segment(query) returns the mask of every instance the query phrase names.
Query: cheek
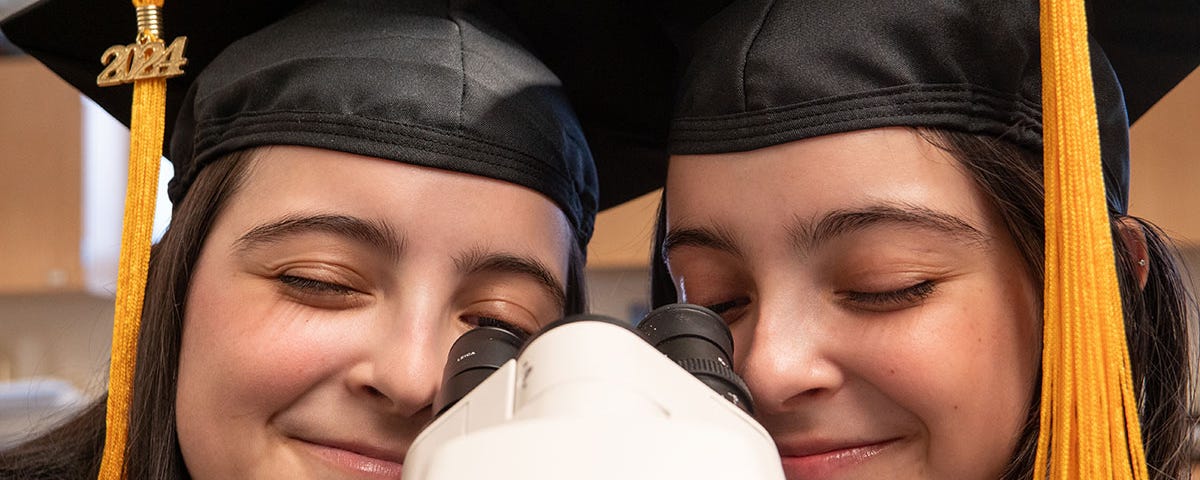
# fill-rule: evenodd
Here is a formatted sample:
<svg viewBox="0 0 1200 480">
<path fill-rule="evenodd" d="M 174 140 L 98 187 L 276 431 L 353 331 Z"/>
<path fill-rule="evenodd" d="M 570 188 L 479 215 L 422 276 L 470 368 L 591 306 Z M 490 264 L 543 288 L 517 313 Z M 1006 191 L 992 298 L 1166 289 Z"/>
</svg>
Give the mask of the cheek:
<svg viewBox="0 0 1200 480">
<path fill-rule="evenodd" d="M 176 401 L 180 444 L 191 464 L 196 458 L 186 453 L 205 452 L 221 455 L 230 437 L 247 439 L 239 448 L 255 445 L 255 439 L 263 439 L 270 419 L 331 377 L 334 371 L 353 344 L 346 331 L 324 331 L 321 326 L 335 322 L 281 299 L 261 282 L 239 281 L 235 275 L 210 275 L 215 272 L 200 266 L 193 280 L 184 321 Z"/>
<path fill-rule="evenodd" d="M 994 475 L 1007 463 L 1026 420 L 1032 397 L 1039 350 L 1036 313 L 1023 298 L 992 288 L 967 290 L 953 301 L 927 306 L 915 313 L 909 328 L 891 332 L 873 343 L 879 346 L 867 361 L 874 369 L 864 368 L 872 383 L 887 396 L 920 419 L 929 436 L 930 459 L 935 469 L 964 478 Z"/>
</svg>

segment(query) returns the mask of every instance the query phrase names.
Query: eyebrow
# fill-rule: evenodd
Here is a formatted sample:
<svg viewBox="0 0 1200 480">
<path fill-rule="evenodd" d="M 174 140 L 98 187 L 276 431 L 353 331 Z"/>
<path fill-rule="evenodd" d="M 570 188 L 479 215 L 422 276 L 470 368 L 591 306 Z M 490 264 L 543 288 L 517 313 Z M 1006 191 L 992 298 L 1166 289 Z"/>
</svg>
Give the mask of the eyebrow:
<svg viewBox="0 0 1200 480">
<path fill-rule="evenodd" d="M 947 234 L 969 245 L 986 245 L 991 238 L 961 218 L 951 214 L 916 205 L 883 203 L 855 209 L 843 209 L 831 211 L 815 222 L 797 217 L 786 227 L 790 241 L 799 250 L 809 250 L 836 237 L 882 224 L 892 224 L 936 231 Z M 669 230 L 664 239 L 662 250 L 664 257 L 668 257 L 671 250 L 684 246 L 707 248 L 728 253 L 740 257 L 744 257 L 734 237 L 727 229 L 720 226 L 696 226 Z"/>
<path fill-rule="evenodd" d="M 237 252 L 244 252 L 282 241 L 288 237 L 314 232 L 332 234 L 364 244 L 383 251 L 392 259 L 398 259 L 405 246 L 404 238 L 400 235 L 388 223 L 367 220 L 351 216 L 331 214 L 296 214 L 283 217 L 277 220 L 254 227 L 235 241 L 234 246 Z"/>
<path fill-rule="evenodd" d="M 705 226 L 697 226 L 694 227 L 671 228 L 665 235 L 662 247 L 662 253 L 664 257 L 669 257 L 669 252 L 677 248 L 686 246 L 712 249 L 732 254 L 739 257 L 744 256 L 738 247 L 734 235 L 727 229 L 720 226 L 711 227 Z"/>
<path fill-rule="evenodd" d="M 891 224 L 935 231 L 947 234 L 964 243 L 981 246 L 987 244 L 990 237 L 958 216 L 917 205 L 882 203 L 861 208 L 835 210 L 828 213 L 815 223 L 801 218 L 795 218 L 787 228 L 790 239 L 797 248 L 804 250 L 813 248 L 836 237 L 882 224 Z"/>
<path fill-rule="evenodd" d="M 537 282 L 542 289 L 553 298 L 560 310 L 565 309 L 566 303 L 565 291 L 562 285 L 553 275 L 548 267 L 538 259 L 525 255 L 503 252 L 489 252 L 477 248 L 469 251 L 465 254 L 454 259 L 460 274 L 467 275 L 482 273 L 504 273 L 524 276 Z"/>
</svg>

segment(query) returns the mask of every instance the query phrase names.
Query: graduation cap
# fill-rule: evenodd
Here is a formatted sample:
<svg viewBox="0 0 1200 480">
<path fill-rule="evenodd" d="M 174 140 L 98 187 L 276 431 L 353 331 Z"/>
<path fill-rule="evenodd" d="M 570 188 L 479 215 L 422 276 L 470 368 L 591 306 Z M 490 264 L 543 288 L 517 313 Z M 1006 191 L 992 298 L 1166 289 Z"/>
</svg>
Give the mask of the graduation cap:
<svg viewBox="0 0 1200 480">
<path fill-rule="evenodd" d="M 587 146 L 557 78 L 519 44 L 512 24 L 483 3 L 446 1 L 347 3 L 267 0 L 255 2 L 173 2 L 159 14 L 169 36 L 188 38 L 183 75 L 171 80 L 167 91 L 165 137 L 170 140 L 166 155 L 177 167 L 168 194 L 177 203 L 204 164 L 230 151 L 258 145 L 285 144 L 325 148 L 497 178 L 537 190 L 559 204 L 586 243 L 597 201 L 596 181 Z M 124 0 L 84 2 L 44 1 L 10 18 L 2 27 L 10 39 L 128 126 L 131 122 L 130 85 L 97 86 L 105 46 L 128 44 L 138 29 L 131 6 Z M 90 19 L 71 29 L 54 29 L 65 17 Z"/>
<path fill-rule="evenodd" d="M 172 2 L 164 7 L 161 0 L 46 0 L 5 20 L 3 30 L 9 38 L 131 128 L 130 178 L 119 275 L 102 478 L 122 477 L 125 437 L 149 251 L 154 192 L 163 137 L 169 140 L 166 155 L 176 168 L 167 192 L 176 205 L 186 194 L 193 180 L 208 163 L 238 150 L 269 145 L 309 146 L 499 179 L 537 191 L 557 204 L 571 224 L 581 251 L 590 239 L 598 198 L 595 168 L 583 134 L 556 76 L 518 42 L 514 27 L 501 11 L 484 1 L 414 0 L 293 0 Z"/>
<path fill-rule="evenodd" d="M 695 154 L 743 151 L 814 136 L 884 126 L 902 125 L 935 127 L 996 136 L 1037 151 L 1043 147 L 1042 82 L 1038 44 L 1038 5 L 1032 2 L 960 2 L 942 6 L 909 1 L 886 6 L 871 2 L 749 2 L 735 3 L 694 34 L 700 41 L 683 80 L 670 133 L 670 153 Z M 1089 43 L 1110 210 L 1124 214 L 1128 201 L 1128 135 L 1127 102 L 1133 105 L 1130 118 L 1135 120 L 1200 62 L 1200 22 L 1197 18 L 1199 5 L 1176 2 L 1147 16 L 1145 7 L 1131 8 L 1122 3 L 1090 3 L 1100 25 Z M 1153 25 L 1134 25 L 1111 18 L 1115 13 L 1159 22 Z M 1105 54 L 1111 49 L 1123 54 L 1111 63 Z M 1130 80 L 1118 84 L 1120 71 Z"/>
<path fill-rule="evenodd" d="M 528 47 L 560 77 L 584 128 L 595 157 L 601 185 L 601 210 L 661 187 L 665 178 L 667 151 L 678 151 L 678 144 L 668 148 L 667 136 L 680 80 L 689 62 L 695 62 L 691 38 L 704 36 L 696 31 L 704 22 L 734 2 L 730 0 L 609 0 L 601 2 L 558 0 L 497 0 L 529 40 Z M 1099 94 L 1122 96 L 1130 124 L 1138 120 L 1149 108 L 1200 64 L 1200 5 L 1191 0 L 1153 0 L 1145 2 L 1124 2 L 1117 0 L 1087 0 L 1086 7 L 1093 47 L 1099 47 L 1119 81 L 1119 91 Z M 881 5 L 862 14 L 888 16 L 888 7 Z"/>
<path fill-rule="evenodd" d="M 1116 274 L 1108 213 L 1125 214 L 1128 202 L 1128 118 L 1136 119 L 1200 63 L 1200 4 L 1173 0 L 1146 2 L 1059 0 L 997 2 L 986 0 L 877 2 L 870 0 L 809 1 L 747 0 L 730 4 L 694 32 L 670 130 L 669 151 L 674 154 L 711 154 L 747 151 L 828 134 L 892 126 L 928 127 L 989 136 L 1044 154 L 1046 226 L 1041 415 L 1035 477 L 1070 478 L 1148 478 Z M 1093 27 L 1089 38 L 1085 15 Z"/>
<path fill-rule="evenodd" d="M 497 0 L 497 4 L 508 13 L 528 40 L 528 47 L 559 76 L 580 120 L 595 158 L 601 187 L 600 210 L 620 204 L 661 187 L 666 179 L 668 130 L 678 78 L 687 51 L 680 51 L 680 39 L 727 5 L 729 0 Z"/>
</svg>

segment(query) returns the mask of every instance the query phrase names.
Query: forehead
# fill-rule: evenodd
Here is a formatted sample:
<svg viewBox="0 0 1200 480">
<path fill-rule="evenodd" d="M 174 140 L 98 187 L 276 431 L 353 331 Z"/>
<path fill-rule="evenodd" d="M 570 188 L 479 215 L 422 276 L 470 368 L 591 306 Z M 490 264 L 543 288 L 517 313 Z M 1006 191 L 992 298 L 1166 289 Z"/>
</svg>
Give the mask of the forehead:
<svg viewBox="0 0 1200 480">
<path fill-rule="evenodd" d="M 317 213 L 345 215 L 388 224 L 404 235 L 407 244 L 417 249 L 471 245 L 477 247 L 527 253 L 552 252 L 556 255 L 568 251 L 573 235 L 565 216 L 559 208 L 546 197 L 528 188 L 489 178 L 339 152 L 303 147 L 275 146 L 256 151 L 250 158 L 253 163 L 240 187 L 218 219 L 213 231 L 226 230 L 228 234 L 239 235 L 262 223 L 277 220 L 280 216 Z"/>
<path fill-rule="evenodd" d="M 987 200 L 962 165 L 948 153 L 934 146 L 911 129 L 886 128 L 815 137 L 747 152 L 707 155 L 681 155 L 672 157 L 668 174 L 666 196 L 669 224 L 718 222 L 732 226 L 745 225 L 749 228 L 767 228 L 784 220 L 795 218 L 809 220 L 833 210 L 863 208 L 882 203 L 916 205 L 980 220 L 988 216 Z"/>
</svg>

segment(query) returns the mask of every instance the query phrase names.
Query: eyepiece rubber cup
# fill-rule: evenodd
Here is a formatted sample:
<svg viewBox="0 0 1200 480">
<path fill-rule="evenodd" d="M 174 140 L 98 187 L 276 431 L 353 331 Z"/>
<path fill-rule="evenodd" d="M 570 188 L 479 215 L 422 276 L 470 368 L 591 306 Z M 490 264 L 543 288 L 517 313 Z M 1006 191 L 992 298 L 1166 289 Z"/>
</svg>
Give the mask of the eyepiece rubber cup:
<svg viewBox="0 0 1200 480">
<path fill-rule="evenodd" d="M 732 363 L 733 339 L 727 325 L 721 317 L 707 308 L 691 304 L 671 304 L 659 308 L 649 313 L 637 328 L 649 343 L 688 372 L 748 413 L 753 413 L 753 402 L 748 388 L 742 379 L 734 372 Z"/>
<path fill-rule="evenodd" d="M 469 331 L 460 337 L 451 347 L 447 362 L 444 368 L 442 384 L 434 399 L 433 408 L 435 415 L 439 415 L 461 399 L 509 360 L 515 357 L 525 342 L 512 332 L 497 327 L 479 327 Z"/>
</svg>

